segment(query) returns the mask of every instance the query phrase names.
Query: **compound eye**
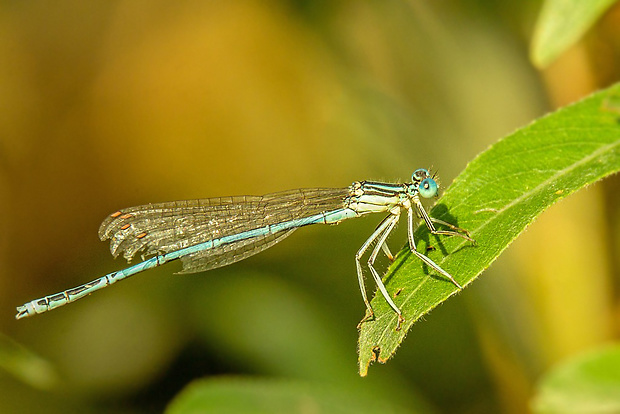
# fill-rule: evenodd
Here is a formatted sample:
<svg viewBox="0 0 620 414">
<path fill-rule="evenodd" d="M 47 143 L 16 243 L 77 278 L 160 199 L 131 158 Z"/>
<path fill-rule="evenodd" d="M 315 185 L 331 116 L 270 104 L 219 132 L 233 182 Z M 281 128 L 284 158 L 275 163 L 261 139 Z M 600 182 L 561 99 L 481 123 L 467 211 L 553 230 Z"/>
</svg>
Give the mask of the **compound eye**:
<svg viewBox="0 0 620 414">
<path fill-rule="evenodd" d="M 436 196 L 438 192 L 438 186 L 436 182 L 431 178 L 425 178 L 419 185 L 418 190 L 421 196 L 425 198 L 430 198 Z"/>
<path fill-rule="evenodd" d="M 429 173 L 428 170 L 424 169 L 416 169 L 412 175 L 412 181 L 415 182 L 419 182 L 425 179 L 425 178 L 429 177 Z"/>
</svg>

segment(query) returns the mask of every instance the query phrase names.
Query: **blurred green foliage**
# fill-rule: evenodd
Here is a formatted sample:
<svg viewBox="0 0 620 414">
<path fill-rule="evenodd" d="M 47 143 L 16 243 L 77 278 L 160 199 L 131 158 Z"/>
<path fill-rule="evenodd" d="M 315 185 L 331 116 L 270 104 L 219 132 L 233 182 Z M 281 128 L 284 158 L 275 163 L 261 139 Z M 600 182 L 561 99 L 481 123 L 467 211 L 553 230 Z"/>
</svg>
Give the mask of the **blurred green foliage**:
<svg viewBox="0 0 620 414">
<path fill-rule="evenodd" d="M 95 234 L 102 218 L 119 208 L 151 202 L 237 194 L 258 194 L 298 187 L 343 187 L 358 179 L 404 181 L 416 167 L 434 167 L 446 187 L 471 159 L 512 130 L 617 80 L 619 8 L 613 7 L 547 69 L 536 71 L 527 55 L 541 3 L 479 0 L 431 2 L 257 1 L 216 2 L 119 0 L 82 2 L 66 0 L 58 2 L 4 2 L 0 7 L 0 214 L 0 321 L 2 332 L 27 353 L 2 345 L 2 355 L 47 362 L 38 367 L 59 379 L 47 390 L 16 371 L 9 359 L 2 360 L 0 412 L 161 412 L 192 380 L 217 385 L 220 378 L 241 377 L 236 384 L 251 394 L 246 377 L 270 377 L 270 390 L 284 396 L 303 390 L 330 389 L 345 400 L 364 401 L 369 395 L 381 406 L 406 407 L 410 412 L 526 413 L 537 379 L 556 362 L 618 337 L 619 202 L 617 177 L 579 192 L 546 212 L 474 285 L 415 325 L 395 359 L 361 380 L 356 371 L 356 326 L 364 311 L 355 276 L 354 254 L 376 225 L 379 217 L 302 230 L 269 251 L 240 263 L 204 274 L 173 276 L 175 265 L 160 268 L 54 312 L 18 322 L 13 319 L 16 304 L 79 284 L 126 265 L 112 259 Z M 389 243 L 405 244 L 403 225 Z M 273 391 L 290 379 L 296 386 Z"/>
<path fill-rule="evenodd" d="M 611 413 L 620 411 L 620 375 L 620 346 L 616 345 L 610 346 L 608 345 L 574 357 L 551 369 L 541 380 L 538 385 L 538 390 L 533 403 L 533 411 L 538 414 L 557 414 L 570 412 L 597 413 Z"/>
<path fill-rule="evenodd" d="M 531 56 L 534 64 L 540 67 L 545 67 L 558 58 L 561 53 L 575 44 L 610 7 L 614 4 L 617 0 L 591 0 L 586 2 L 577 0 L 546 0 L 537 23 L 533 40 Z"/>
</svg>

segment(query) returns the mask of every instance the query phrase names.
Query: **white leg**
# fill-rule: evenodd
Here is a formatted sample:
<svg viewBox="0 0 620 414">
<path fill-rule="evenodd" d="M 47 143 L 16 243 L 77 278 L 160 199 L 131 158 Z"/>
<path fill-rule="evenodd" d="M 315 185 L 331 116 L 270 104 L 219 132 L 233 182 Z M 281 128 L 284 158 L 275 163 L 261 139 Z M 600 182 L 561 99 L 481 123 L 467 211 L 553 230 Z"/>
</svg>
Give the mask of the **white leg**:
<svg viewBox="0 0 620 414">
<path fill-rule="evenodd" d="M 388 246 L 387 247 L 387 242 L 385 242 L 381 244 L 382 249 L 389 260 L 393 262 L 395 258 L 394 256 L 391 252 Z"/>
<path fill-rule="evenodd" d="M 457 236 L 469 241 L 476 243 L 470 236 L 468 231 L 460 228 L 444 221 L 430 217 L 425 210 L 419 199 L 414 199 L 414 202 L 421 218 L 424 220 L 426 225 L 431 233 L 438 235 Z M 436 223 L 444 225 L 450 228 L 455 231 L 443 230 L 437 230 L 433 223 Z"/>
<path fill-rule="evenodd" d="M 371 235 L 360 248 L 355 257 L 357 274 L 361 293 L 368 312 L 360 324 L 374 315 L 372 308 L 368 300 L 363 276 L 363 272 L 360 259 L 371 245 L 390 225 L 393 219 L 394 215 L 390 214 L 383 220 Z"/>
<path fill-rule="evenodd" d="M 377 285 L 385 300 L 396 313 L 398 317 L 398 320 L 396 330 L 400 330 L 401 325 L 404 320 L 402 313 L 393 301 L 383 283 L 379 274 L 374 267 L 374 263 L 381 247 L 383 246 L 389 235 L 399 220 L 400 215 L 394 215 L 388 219 L 391 221 L 379 238 L 377 244 L 370 256 L 368 262 L 369 268 Z"/>
<path fill-rule="evenodd" d="M 414 215 L 413 208 L 408 208 L 408 238 L 411 251 L 420 259 L 429 266 L 447 278 L 460 289 L 463 287 L 447 272 L 429 258 L 417 251 L 413 234 L 414 226 L 413 228 Z M 421 209 L 425 214 L 425 210 Z M 430 218 L 427 223 L 430 223 Z M 434 233 L 437 234 L 444 234 L 442 233 Z M 424 215 L 427 217 L 429 215 Z"/>
</svg>

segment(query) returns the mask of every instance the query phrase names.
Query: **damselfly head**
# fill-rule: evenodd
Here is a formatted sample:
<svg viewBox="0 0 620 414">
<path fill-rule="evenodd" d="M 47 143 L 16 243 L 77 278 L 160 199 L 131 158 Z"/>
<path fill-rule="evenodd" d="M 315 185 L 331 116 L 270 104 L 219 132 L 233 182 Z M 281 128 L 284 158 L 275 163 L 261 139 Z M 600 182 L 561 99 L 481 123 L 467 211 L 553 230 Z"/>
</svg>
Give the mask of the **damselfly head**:
<svg viewBox="0 0 620 414">
<path fill-rule="evenodd" d="M 420 195 L 425 198 L 431 198 L 437 196 L 438 192 L 438 186 L 435 180 L 430 177 L 426 178 L 419 184 L 418 189 Z"/>
<path fill-rule="evenodd" d="M 429 171 L 425 169 L 421 168 L 416 170 L 415 170 L 413 174 L 412 175 L 412 182 L 417 183 L 419 183 L 430 176 Z"/>
</svg>

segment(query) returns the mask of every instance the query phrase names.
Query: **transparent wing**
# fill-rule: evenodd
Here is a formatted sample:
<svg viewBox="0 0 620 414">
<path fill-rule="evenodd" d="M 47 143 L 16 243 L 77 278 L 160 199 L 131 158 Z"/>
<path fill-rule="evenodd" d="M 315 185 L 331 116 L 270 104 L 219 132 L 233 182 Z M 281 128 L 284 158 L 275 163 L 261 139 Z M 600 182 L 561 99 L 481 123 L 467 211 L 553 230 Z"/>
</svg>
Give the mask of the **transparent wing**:
<svg viewBox="0 0 620 414">
<path fill-rule="evenodd" d="M 200 243 L 253 229 L 310 216 L 343 207 L 343 203 L 350 191 L 346 189 L 299 189 L 259 196 L 243 196 L 202 199 L 151 204 L 123 209 L 112 214 L 105 219 L 99 230 L 99 237 L 103 240 L 110 239 L 110 251 L 116 258 L 121 252 L 127 260 L 131 260 L 137 253 L 147 256 L 174 251 Z M 190 255 L 182 259 L 184 266 L 183 272 L 196 272 L 226 265 L 250 256 L 270 247 L 290 234 L 292 229 L 281 232 L 242 240 Z"/>
<path fill-rule="evenodd" d="M 181 258 L 183 265 L 182 271 L 178 272 L 182 274 L 199 272 L 225 266 L 244 259 L 253 255 L 261 252 L 274 245 L 288 236 L 297 229 L 291 229 L 289 230 L 243 240 L 232 243 L 219 246 L 215 248 L 198 252 Z"/>
</svg>

